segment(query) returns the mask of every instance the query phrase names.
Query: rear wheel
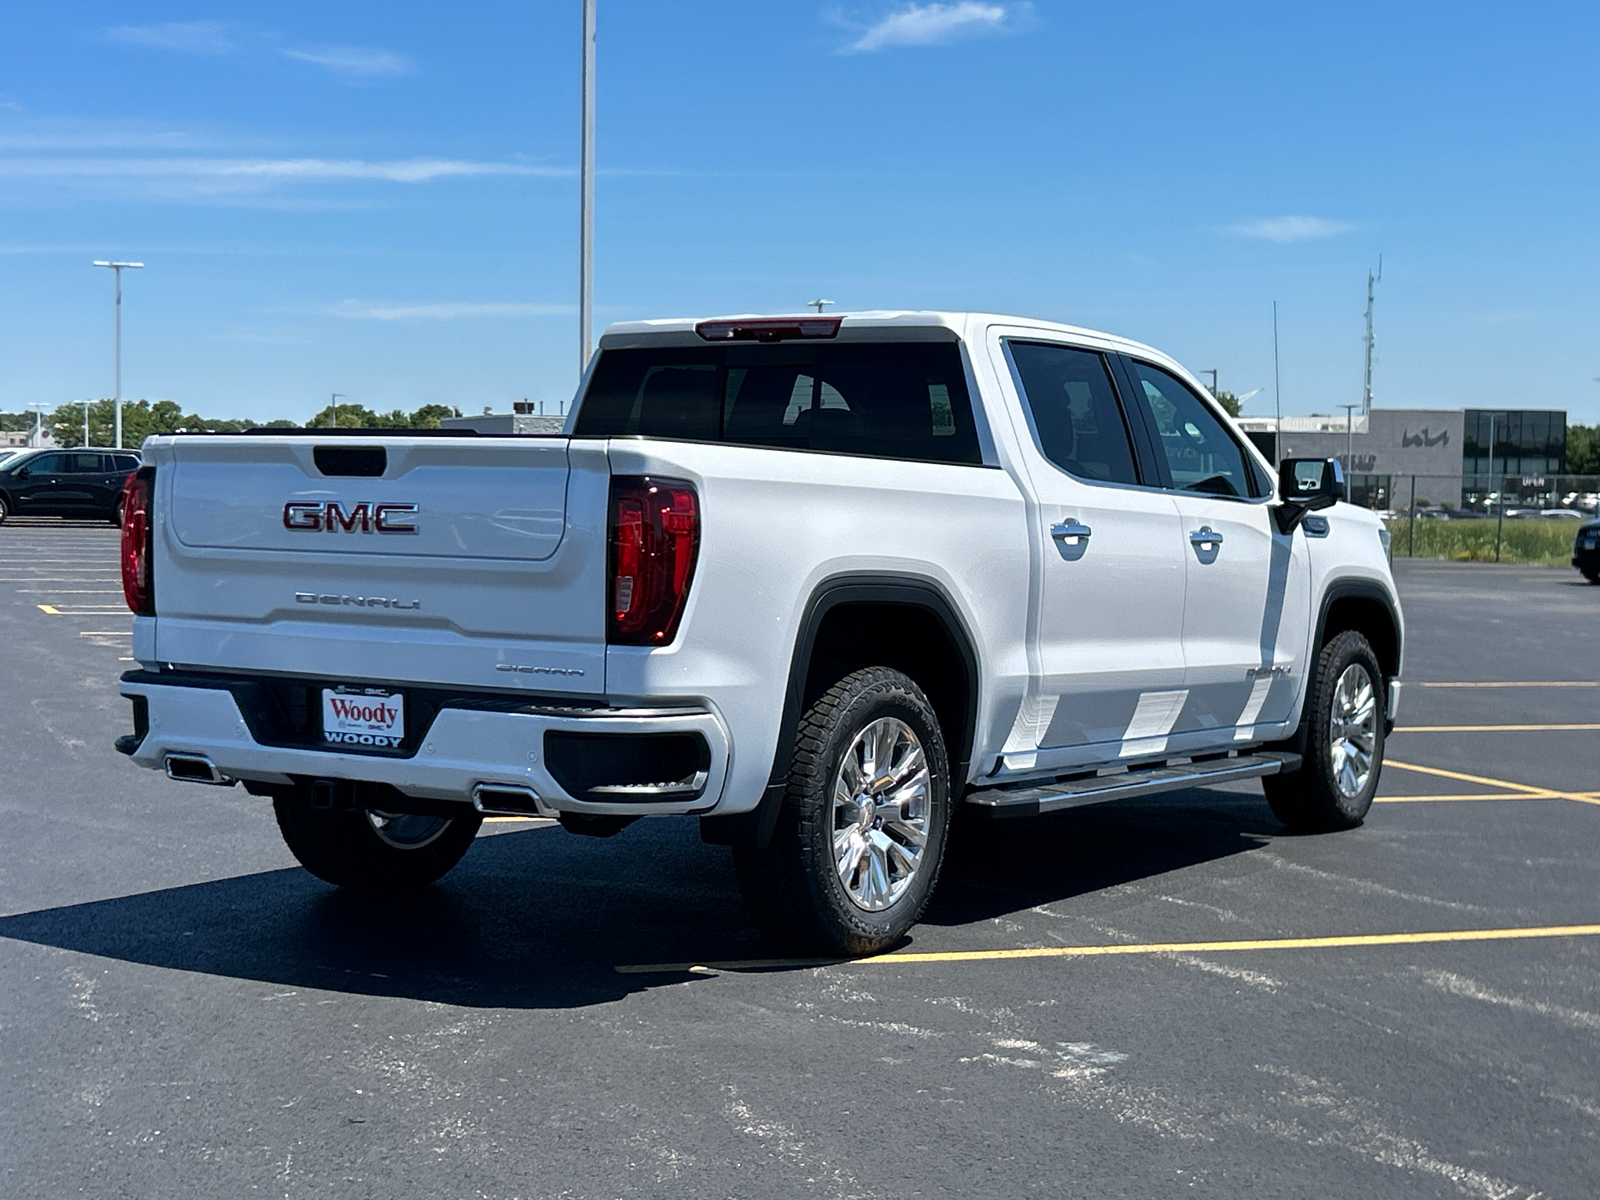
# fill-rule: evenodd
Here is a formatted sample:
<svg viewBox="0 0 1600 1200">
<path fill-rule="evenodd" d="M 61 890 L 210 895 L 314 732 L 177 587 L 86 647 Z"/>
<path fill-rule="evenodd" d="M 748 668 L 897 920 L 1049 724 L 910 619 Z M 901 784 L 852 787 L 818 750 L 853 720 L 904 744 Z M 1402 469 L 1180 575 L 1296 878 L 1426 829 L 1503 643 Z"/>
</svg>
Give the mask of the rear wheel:
<svg viewBox="0 0 1600 1200">
<path fill-rule="evenodd" d="M 1378 786 L 1384 749 L 1384 698 L 1381 669 L 1369 642 L 1359 632 L 1347 631 L 1326 642 L 1319 657 L 1313 692 L 1308 698 L 1305 718 L 1305 751 L 1301 767 L 1292 773 L 1263 777 L 1263 787 L 1272 810 L 1287 827 L 1298 832 L 1324 832 L 1351 828 L 1363 822 Z"/>
<path fill-rule="evenodd" d="M 276 793 L 273 802 L 279 828 L 289 849 L 307 870 L 327 882 L 356 891 L 378 892 L 414 889 L 432 883 L 452 869 L 470 847 L 481 823 L 481 816 L 470 810 L 458 818 L 392 813 L 370 810 L 324 809 L 312 807 L 307 789 L 295 788 Z"/>
<path fill-rule="evenodd" d="M 122 524 L 123 514 L 123 501 L 120 496 L 115 502 L 112 512 L 109 519 L 112 526 L 120 528 Z"/>
<path fill-rule="evenodd" d="M 1580 569 L 1582 575 L 1592 584 L 1600 584 L 1600 568 L 1589 567 L 1581 568 Z"/>
<path fill-rule="evenodd" d="M 797 950 L 851 956 L 880 952 L 898 942 L 919 918 L 935 886 L 945 847 L 951 814 L 947 756 L 937 717 L 915 681 L 886 667 L 857 671 L 830 688 L 801 719 L 791 760 L 787 793 L 768 849 L 736 848 L 735 865 L 740 888 L 755 918 L 775 941 Z"/>
</svg>

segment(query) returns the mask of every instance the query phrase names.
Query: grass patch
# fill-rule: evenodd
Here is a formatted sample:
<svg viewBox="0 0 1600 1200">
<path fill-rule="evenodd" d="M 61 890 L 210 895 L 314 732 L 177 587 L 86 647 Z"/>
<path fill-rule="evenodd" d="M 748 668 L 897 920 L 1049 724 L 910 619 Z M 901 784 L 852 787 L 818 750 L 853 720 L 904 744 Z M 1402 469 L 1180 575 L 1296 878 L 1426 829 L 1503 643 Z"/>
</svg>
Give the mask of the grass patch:
<svg viewBox="0 0 1600 1200">
<path fill-rule="evenodd" d="M 1497 522 L 1491 519 L 1473 520 L 1449 520 L 1419 519 L 1415 521 L 1414 536 L 1405 517 L 1386 522 L 1392 536 L 1394 556 L 1442 559 L 1454 561 L 1495 561 Z M 1572 549 L 1579 522 L 1548 519 L 1505 520 L 1500 530 L 1500 562 L 1529 563 L 1553 566 L 1570 566 Z"/>
</svg>

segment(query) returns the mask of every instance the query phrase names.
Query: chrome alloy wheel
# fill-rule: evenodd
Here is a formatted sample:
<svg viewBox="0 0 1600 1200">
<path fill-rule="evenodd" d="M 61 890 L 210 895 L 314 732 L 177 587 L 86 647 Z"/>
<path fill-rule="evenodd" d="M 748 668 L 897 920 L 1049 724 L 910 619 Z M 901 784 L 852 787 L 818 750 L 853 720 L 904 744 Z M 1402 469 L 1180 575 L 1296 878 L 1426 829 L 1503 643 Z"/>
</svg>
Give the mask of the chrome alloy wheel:
<svg viewBox="0 0 1600 1200">
<path fill-rule="evenodd" d="M 390 814 L 368 809 L 366 815 L 380 840 L 392 847 L 403 850 L 416 850 L 428 845 L 441 836 L 450 825 L 450 820 L 444 817 L 410 814 Z"/>
<path fill-rule="evenodd" d="M 843 756 L 834 779 L 832 798 L 832 828 L 834 859 L 838 876 L 853 904 L 867 912 L 881 911 L 893 905 L 910 886 L 921 864 L 928 837 L 931 780 L 924 750 L 914 730 L 896 717 L 883 717 L 870 723 L 858 733 Z"/>
<path fill-rule="evenodd" d="M 1354 799 L 1368 784 L 1373 769 L 1378 717 L 1374 682 L 1365 667 L 1353 662 L 1342 673 L 1335 688 L 1330 716 L 1330 757 L 1335 783 L 1343 796 Z"/>
</svg>

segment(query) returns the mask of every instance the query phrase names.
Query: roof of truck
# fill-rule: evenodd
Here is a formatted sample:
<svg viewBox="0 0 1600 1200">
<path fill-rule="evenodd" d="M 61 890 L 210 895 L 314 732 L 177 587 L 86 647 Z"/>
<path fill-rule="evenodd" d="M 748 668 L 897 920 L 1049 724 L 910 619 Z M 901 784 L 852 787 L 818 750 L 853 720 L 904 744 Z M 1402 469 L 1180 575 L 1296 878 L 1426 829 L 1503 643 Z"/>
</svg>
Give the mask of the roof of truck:
<svg viewBox="0 0 1600 1200">
<path fill-rule="evenodd" d="M 868 310 L 824 313 L 751 313 L 619 322 L 611 324 L 602 335 L 602 345 L 628 344 L 642 338 L 653 340 L 652 335 L 692 335 L 701 323 L 751 321 L 840 319 L 841 331 L 931 328 L 943 328 L 962 335 L 975 327 L 998 325 L 1027 328 L 1116 347 L 1172 362 L 1170 356 L 1146 345 L 1115 334 L 1036 318 L 991 313 L 920 310 Z"/>
</svg>

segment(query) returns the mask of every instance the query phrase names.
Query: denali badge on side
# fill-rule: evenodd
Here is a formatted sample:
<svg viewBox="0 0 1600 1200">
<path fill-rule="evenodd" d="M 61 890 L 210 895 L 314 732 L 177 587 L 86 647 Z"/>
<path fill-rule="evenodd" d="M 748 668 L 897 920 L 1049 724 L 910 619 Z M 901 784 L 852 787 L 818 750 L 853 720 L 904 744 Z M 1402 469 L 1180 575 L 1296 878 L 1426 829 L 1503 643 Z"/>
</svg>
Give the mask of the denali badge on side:
<svg viewBox="0 0 1600 1200">
<path fill-rule="evenodd" d="M 418 514 L 419 506 L 413 503 L 356 503 L 347 515 L 339 502 L 291 502 L 284 505 L 282 523 L 286 529 L 302 531 L 352 532 L 402 534 L 415 534 L 418 526 L 403 519 Z"/>
</svg>

